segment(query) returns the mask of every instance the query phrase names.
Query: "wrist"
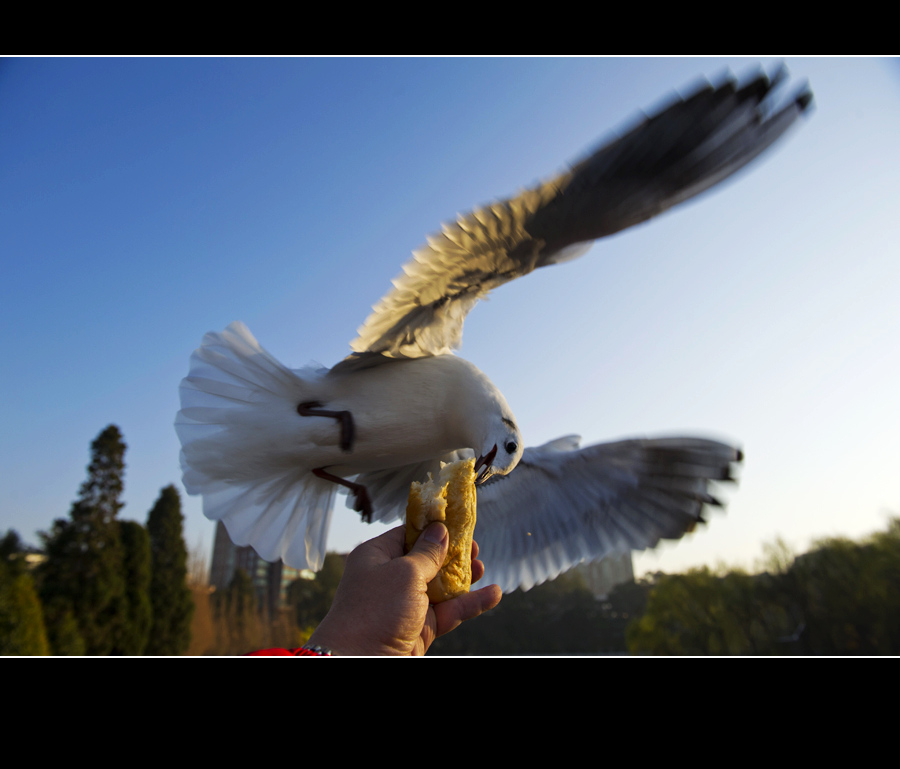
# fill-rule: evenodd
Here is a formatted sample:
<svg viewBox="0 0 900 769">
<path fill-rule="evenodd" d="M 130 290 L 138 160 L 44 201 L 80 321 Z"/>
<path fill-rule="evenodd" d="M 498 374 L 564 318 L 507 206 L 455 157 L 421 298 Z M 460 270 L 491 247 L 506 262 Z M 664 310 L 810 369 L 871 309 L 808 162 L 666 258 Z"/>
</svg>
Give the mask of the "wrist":
<svg viewBox="0 0 900 769">
<path fill-rule="evenodd" d="M 307 643 L 298 649 L 295 656 L 334 656 L 333 650 L 327 647 L 316 644 Z"/>
<path fill-rule="evenodd" d="M 329 631 L 327 620 L 327 616 L 316 628 L 311 635 L 304 647 L 309 648 L 319 647 L 329 650 L 330 656 L 344 656 L 353 653 L 346 650 L 346 645 L 341 638 Z"/>
</svg>

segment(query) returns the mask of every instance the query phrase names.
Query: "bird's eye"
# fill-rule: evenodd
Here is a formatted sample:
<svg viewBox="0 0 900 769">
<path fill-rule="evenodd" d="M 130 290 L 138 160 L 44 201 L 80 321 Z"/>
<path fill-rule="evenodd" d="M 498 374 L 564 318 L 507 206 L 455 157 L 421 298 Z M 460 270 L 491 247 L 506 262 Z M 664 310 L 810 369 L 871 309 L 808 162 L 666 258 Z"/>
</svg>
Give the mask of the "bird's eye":
<svg viewBox="0 0 900 769">
<path fill-rule="evenodd" d="M 517 445 L 515 441 L 510 441 L 505 444 L 505 449 L 507 453 L 511 455 L 515 453 L 517 449 Z"/>
</svg>

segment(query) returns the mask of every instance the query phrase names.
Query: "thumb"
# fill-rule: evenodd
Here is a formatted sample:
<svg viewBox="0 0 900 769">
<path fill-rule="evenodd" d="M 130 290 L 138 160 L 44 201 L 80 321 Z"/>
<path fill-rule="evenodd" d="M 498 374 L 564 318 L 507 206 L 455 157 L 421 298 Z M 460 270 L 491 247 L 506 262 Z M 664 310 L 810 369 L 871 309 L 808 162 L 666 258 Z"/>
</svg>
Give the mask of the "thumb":
<svg viewBox="0 0 900 769">
<path fill-rule="evenodd" d="M 446 527 L 442 522 L 437 521 L 430 524 L 422 533 L 406 557 L 411 557 L 420 563 L 425 578 L 428 582 L 435 577 L 443 564 L 449 548 L 449 533 Z"/>
</svg>

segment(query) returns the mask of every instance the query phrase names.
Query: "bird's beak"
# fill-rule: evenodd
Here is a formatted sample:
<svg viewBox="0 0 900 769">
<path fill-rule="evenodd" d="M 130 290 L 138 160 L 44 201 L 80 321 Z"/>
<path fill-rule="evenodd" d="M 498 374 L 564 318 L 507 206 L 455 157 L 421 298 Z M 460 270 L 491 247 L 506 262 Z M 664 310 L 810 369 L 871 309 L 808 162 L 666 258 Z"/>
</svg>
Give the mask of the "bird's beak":
<svg viewBox="0 0 900 769">
<path fill-rule="evenodd" d="M 497 445 L 495 444 L 491 450 L 485 455 L 480 456 L 475 463 L 474 469 L 476 476 L 476 483 L 479 484 L 484 482 L 492 473 L 491 464 L 497 453 Z"/>
</svg>

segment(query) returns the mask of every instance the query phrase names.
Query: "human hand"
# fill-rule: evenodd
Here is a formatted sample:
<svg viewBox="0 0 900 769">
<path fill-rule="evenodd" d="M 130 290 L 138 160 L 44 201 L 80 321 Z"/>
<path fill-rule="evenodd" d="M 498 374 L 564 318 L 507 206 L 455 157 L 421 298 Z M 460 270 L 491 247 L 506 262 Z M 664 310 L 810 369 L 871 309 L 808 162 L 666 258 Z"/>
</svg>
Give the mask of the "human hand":
<svg viewBox="0 0 900 769">
<path fill-rule="evenodd" d="M 358 546 L 349 555 L 330 610 L 311 636 L 309 643 L 327 647 L 336 655 L 423 655 L 435 639 L 497 605 L 502 597 L 498 585 L 491 585 L 431 606 L 426 595 L 426 585 L 439 571 L 448 550 L 449 534 L 444 524 L 437 522 L 427 527 L 410 552 L 403 555 L 405 528 L 400 526 Z M 472 543 L 472 583 L 484 576 L 484 565 L 477 558 L 478 546 Z"/>
</svg>

